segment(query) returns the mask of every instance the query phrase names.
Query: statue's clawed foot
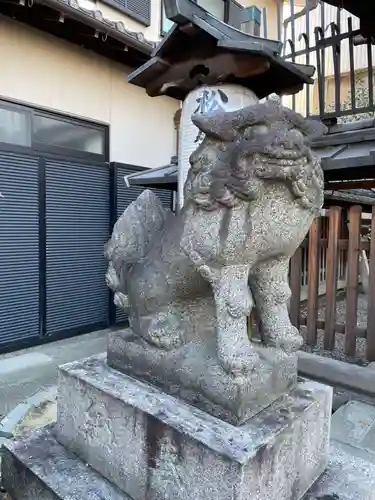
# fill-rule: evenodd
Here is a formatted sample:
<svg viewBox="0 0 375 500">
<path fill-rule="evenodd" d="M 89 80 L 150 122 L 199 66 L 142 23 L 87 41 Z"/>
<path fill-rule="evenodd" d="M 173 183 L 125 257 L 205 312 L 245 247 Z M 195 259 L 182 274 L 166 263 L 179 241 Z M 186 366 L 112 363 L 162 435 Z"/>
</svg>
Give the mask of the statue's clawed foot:
<svg viewBox="0 0 375 500">
<path fill-rule="evenodd" d="M 147 327 L 145 328 L 146 317 L 141 322 L 141 336 L 148 342 L 157 347 L 168 351 L 176 348 L 183 344 L 185 340 L 184 329 L 180 319 L 174 311 L 170 310 L 161 311 L 153 316 L 151 320 L 147 319 Z M 142 328 L 142 322 L 144 326 Z"/>
<path fill-rule="evenodd" d="M 218 349 L 218 356 L 223 367 L 227 372 L 236 376 L 245 375 L 251 372 L 259 361 L 259 357 L 252 347 L 250 340 L 244 335 L 237 343 L 238 333 L 234 338 L 228 333 L 228 339 L 233 338 L 228 341 L 226 336 L 221 342 Z M 250 291 L 246 283 L 245 283 L 242 290 L 234 297 L 227 300 L 226 307 L 228 314 L 234 319 L 239 319 L 242 324 L 244 322 L 240 319 L 247 318 L 250 314 L 253 306 L 253 302 Z M 241 326 L 238 324 L 238 328 L 244 328 Z"/>
<path fill-rule="evenodd" d="M 214 286 L 217 320 L 217 325 L 218 359 L 223 369 L 228 373 L 234 376 L 244 376 L 250 373 L 259 362 L 259 358 L 252 345 L 248 337 L 247 330 L 247 318 L 250 314 L 253 304 L 252 296 L 248 284 L 248 266 L 229 266 L 221 269 L 221 273 L 218 279 L 214 282 Z"/>
<path fill-rule="evenodd" d="M 250 341 L 245 341 L 234 345 L 230 342 L 222 342 L 218 347 L 218 356 L 221 366 L 227 373 L 236 377 L 239 376 L 246 376 L 254 370 L 259 361 L 259 357 L 252 347 Z"/>
<path fill-rule="evenodd" d="M 303 339 L 300 333 L 297 328 L 291 326 L 284 329 L 285 330 L 281 330 L 276 333 L 269 336 L 269 344 L 281 349 L 288 353 L 296 352 L 301 347 L 303 343 Z"/>
</svg>

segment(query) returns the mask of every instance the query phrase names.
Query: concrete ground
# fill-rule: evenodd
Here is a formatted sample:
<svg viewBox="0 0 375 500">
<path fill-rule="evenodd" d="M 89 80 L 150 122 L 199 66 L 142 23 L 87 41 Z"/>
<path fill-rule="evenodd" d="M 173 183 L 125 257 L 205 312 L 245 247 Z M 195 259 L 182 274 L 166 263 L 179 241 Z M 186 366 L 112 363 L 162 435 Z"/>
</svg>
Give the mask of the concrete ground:
<svg viewBox="0 0 375 500">
<path fill-rule="evenodd" d="M 107 329 L 89 334 L 28 349 L 0 356 L 0 421 L 11 410 L 26 399 L 41 390 L 49 388 L 57 384 L 57 369 L 59 365 L 101 353 L 106 350 L 106 339 Z"/>
<path fill-rule="evenodd" d="M 74 338 L 1 356 L 0 357 L 0 420 L 11 410 L 34 394 L 42 398 L 25 416 L 12 431 L 17 438 L 30 428 L 43 426 L 54 421 L 56 417 L 56 399 L 57 369 L 59 365 L 106 351 L 106 330 Z M 330 460 L 327 470 L 320 479 L 305 496 L 303 500 L 375 500 L 375 406 L 361 401 L 352 400 L 342 406 L 333 414 L 331 424 L 331 439 Z M 370 368 L 362 368 L 366 373 L 375 374 Z M 8 499 L 0 492 L 0 500 Z"/>
<path fill-rule="evenodd" d="M 339 409 L 333 416 L 331 427 L 331 438 L 353 449 L 353 454 L 361 455 L 364 459 L 375 463 L 375 406 L 356 401 L 350 401 Z"/>
<path fill-rule="evenodd" d="M 307 496 L 305 500 L 375 500 L 375 406 L 356 401 L 350 401 L 333 414 L 331 425 L 331 439 L 330 462 L 326 471 Z"/>
</svg>

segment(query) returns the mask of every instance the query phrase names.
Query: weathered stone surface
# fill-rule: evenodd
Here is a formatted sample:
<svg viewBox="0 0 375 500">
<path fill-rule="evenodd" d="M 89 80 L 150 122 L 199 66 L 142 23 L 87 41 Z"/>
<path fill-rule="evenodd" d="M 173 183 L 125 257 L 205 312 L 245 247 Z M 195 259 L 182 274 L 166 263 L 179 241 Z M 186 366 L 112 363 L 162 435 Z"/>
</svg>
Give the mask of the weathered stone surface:
<svg viewBox="0 0 375 500">
<path fill-rule="evenodd" d="M 375 500 L 375 463 L 364 459 L 353 451 L 352 447 L 333 441 L 330 448 L 330 458 L 328 466 L 325 472 L 320 479 L 309 491 L 304 500 Z"/>
<path fill-rule="evenodd" d="M 198 327 L 196 336 L 188 343 L 170 352 L 155 348 L 133 333 L 131 329 L 111 332 L 108 337 L 107 359 L 109 366 L 157 386 L 170 394 L 181 397 L 195 406 L 219 418 L 236 425 L 244 422 L 272 403 L 295 386 L 297 381 L 297 357 L 295 353 L 288 354 L 281 350 L 265 347 L 260 343 L 253 346 L 261 361 L 257 369 L 246 377 L 232 377 L 225 372 L 220 365 L 216 356 L 216 344 L 212 329 L 207 332 Z"/>
<path fill-rule="evenodd" d="M 2 470 L 2 483 L 13 500 L 132 500 L 128 496 L 110 483 L 72 454 L 66 451 L 61 445 L 57 443 L 49 429 L 34 431 L 20 441 L 6 444 L 3 449 Z"/>
<path fill-rule="evenodd" d="M 349 363 L 303 351 L 298 351 L 298 370 L 303 376 L 326 383 L 335 387 L 348 390 L 354 394 L 362 394 L 370 398 L 375 398 L 375 379 L 374 372 L 370 369 L 351 363 Z"/>
<path fill-rule="evenodd" d="M 108 283 L 115 292 L 117 304 L 129 307 L 130 326 L 134 334 L 161 351 L 174 351 L 191 343 L 187 351 L 203 348 L 199 341 L 204 334 L 209 336 L 209 354 L 226 373 L 233 379 L 247 378 L 243 385 L 254 387 L 261 393 L 265 388 L 253 381 L 262 374 L 262 359 L 248 336 L 247 320 L 255 302 L 263 341 L 286 352 L 295 352 L 303 342 L 298 330 L 291 324 L 288 312 L 289 291 L 288 280 L 289 260 L 305 236 L 323 201 L 323 176 L 318 159 L 312 156 L 309 139 L 324 132 L 324 125 L 306 120 L 300 115 L 274 102 L 268 101 L 233 112 L 219 112 L 209 115 L 195 115 L 192 120 L 204 135 L 203 141 L 190 157 L 191 165 L 185 186 L 185 205 L 177 216 L 165 211 L 155 196 L 147 190 L 126 210 L 115 226 L 112 237 L 106 246 L 106 256 L 109 260 Z M 152 367 L 160 379 L 165 368 L 162 354 L 152 361 L 161 365 Z M 205 367 L 197 367 L 195 386 L 202 387 L 201 374 Z M 251 406 L 256 399 L 243 397 L 243 405 Z M 139 372 L 140 362 L 138 356 L 134 376 Z M 230 387 L 237 383 L 226 378 Z M 206 360 L 207 352 L 197 359 Z M 127 358 L 127 372 L 132 370 Z M 170 373 L 169 369 L 164 372 L 167 379 Z M 210 400 L 211 393 L 202 395 Z M 177 380 L 167 380 L 168 386 Z"/>
<path fill-rule="evenodd" d="M 349 401 L 332 415 L 331 437 L 335 440 L 363 451 L 365 455 L 372 454 L 372 459 L 375 460 L 375 406 L 358 401 Z"/>
<path fill-rule="evenodd" d="M 58 408 L 58 421 L 55 431 L 59 441 L 136 500 L 299 500 L 324 470 L 327 463 L 329 426 L 331 410 L 332 389 L 317 383 L 301 381 L 295 389 L 242 426 L 235 427 L 157 389 L 109 368 L 104 357 L 94 357 L 82 362 L 64 366 L 60 370 L 60 390 Z"/>
</svg>

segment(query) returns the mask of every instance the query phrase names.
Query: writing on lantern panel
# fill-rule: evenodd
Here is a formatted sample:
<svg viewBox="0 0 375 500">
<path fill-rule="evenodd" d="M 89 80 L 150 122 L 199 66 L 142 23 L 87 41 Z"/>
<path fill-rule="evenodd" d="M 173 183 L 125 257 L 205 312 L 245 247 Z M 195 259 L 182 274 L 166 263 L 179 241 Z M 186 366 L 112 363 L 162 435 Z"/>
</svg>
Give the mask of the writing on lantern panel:
<svg viewBox="0 0 375 500">
<path fill-rule="evenodd" d="M 211 90 L 204 90 L 200 96 L 196 100 L 198 104 L 197 108 L 195 109 L 194 113 L 199 113 L 203 114 L 218 111 L 224 111 L 224 106 L 228 101 L 228 96 L 222 90 L 218 89 L 213 89 Z M 204 133 L 200 130 L 194 142 L 197 143 L 203 141 Z"/>
</svg>

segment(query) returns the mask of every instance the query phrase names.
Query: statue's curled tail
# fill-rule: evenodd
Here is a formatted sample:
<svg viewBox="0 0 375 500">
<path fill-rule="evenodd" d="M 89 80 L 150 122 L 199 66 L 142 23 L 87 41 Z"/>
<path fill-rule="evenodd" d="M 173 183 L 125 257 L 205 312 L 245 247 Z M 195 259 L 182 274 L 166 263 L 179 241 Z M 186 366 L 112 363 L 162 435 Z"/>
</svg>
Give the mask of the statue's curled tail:
<svg viewBox="0 0 375 500">
<path fill-rule="evenodd" d="M 155 236 L 162 230 L 167 214 L 167 212 L 156 195 L 151 190 L 145 190 L 141 194 L 135 201 L 128 206 L 114 226 L 111 238 L 106 245 L 104 254 L 109 263 L 108 269 L 106 275 L 106 282 L 109 287 L 115 294 L 114 301 L 117 306 L 124 309 L 128 308 L 127 292 L 125 288 L 126 280 L 126 275 L 130 266 L 145 257 L 151 246 Z"/>
</svg>

